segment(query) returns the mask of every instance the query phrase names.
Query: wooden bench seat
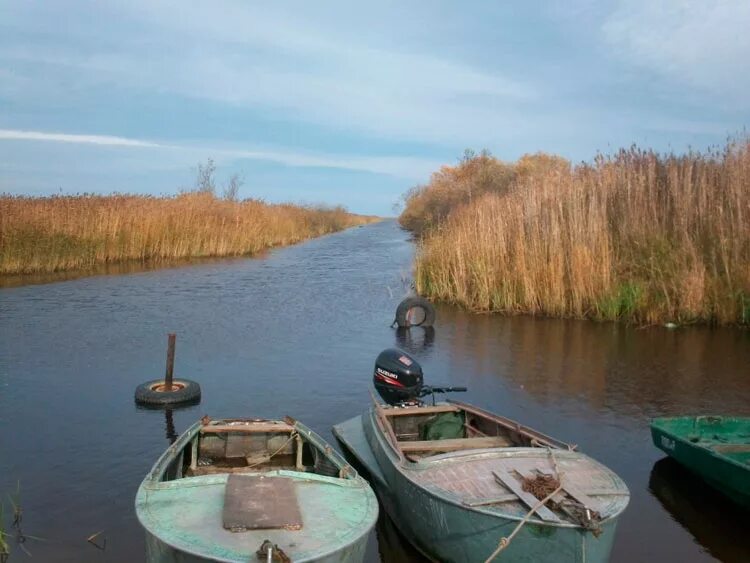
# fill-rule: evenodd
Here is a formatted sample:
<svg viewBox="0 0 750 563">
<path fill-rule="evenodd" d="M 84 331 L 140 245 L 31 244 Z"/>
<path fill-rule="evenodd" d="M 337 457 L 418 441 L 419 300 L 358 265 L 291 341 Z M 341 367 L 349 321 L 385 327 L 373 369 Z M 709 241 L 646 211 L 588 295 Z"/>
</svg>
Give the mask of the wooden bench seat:
<svg viewBox="0 0 750 563">
<path fill-rule="evenodd" d="M 186 477 L 195 476 L 207 475 L 226 474 L 236 474 L 249 473 L 268 472 L 278 470 L 295 470 L 294 465 L 261 465 L 253 467 L 243 466 L 236 467 L 214 466 L 199 466 L 193 469 L 188 468 L 186 472 Z"/>
<path fill-rule="evenodd" d="M 285 423 L 253 423 L 249 424 L 213 424 L 201 426 L 201 434 L 230 433 L 290 433 L 294 431 L 294 427 Z"/>
<path fill-rule="evenodd" d="M 383 414 L 387 417 L 416 416 L 423 416 L 448 412 L 459 412 L 460 409 L 451 405 L 438 405 L 434 406 L 412 407 L 396 408 L 382 409 Z"/>
<path fill-rule="evenodd" d="M 413 441 L 399 442 L 399 447 L 403 453 L 434 451 L 446 452 L 470 449 L 478 449 L 500 447 L 507 447 L 512 445 L 508 439 L 500 436 L 480 436 L 482 437 L 463 438 L 425 441 Z"/>
</svg>

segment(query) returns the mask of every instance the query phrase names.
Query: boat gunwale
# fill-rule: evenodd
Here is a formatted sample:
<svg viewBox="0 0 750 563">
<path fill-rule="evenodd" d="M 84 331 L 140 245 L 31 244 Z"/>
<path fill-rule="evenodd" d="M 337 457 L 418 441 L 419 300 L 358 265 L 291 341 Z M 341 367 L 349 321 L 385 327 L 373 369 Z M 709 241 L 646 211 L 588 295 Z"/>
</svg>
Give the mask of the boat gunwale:
<svg viewBox="0 0 750 563">
<path fill-rule="evenodd" d="M 502 518 L 514 521 L 521 521 L 526 518 L 526 514 L 520 516 L 494 511 L 488 506 L 470 506 L 459 501 L 440 494 L 414 481 L 408 472 L 420 469 L 419 464 L 422 462 L 400 461 L 396 463 L 391 459 L 392 464 L 395 468 L 411 485 L 423 491 L 431 497 L 441 502 L 452 505 L 462 510 L 478 513 L 496 518 Z M 628 497 L 623 507 L 618 511 L 600 520 L 603 525 L 620 517 L 630 503 L 630 491 L 625 482 L 612 470 L 592 458 L 589 458 L 620 480 Z M 534 512 L 531 522 L 536 525 L 559 528 L 586 530 L 583 526 L 564 521 L 558 522 L 551 522 L 543 520 Z M 382 446 L 384 438 L 381 432 L 375 432 L 376 438 Z M 567 451 L 582 456 L 589 457 L 582 453 L 574 450 L 560 450 Z M 372 407 L 369 411 L 371 422 L 373 417 L 377 420 Z M 512 448 L 494 448 L 489 450 L 494 451 Z M 386 439 L 385 444 L 390 444 Z M 528 449 L 539 449 L 537 448 L 524 448 Z"/>
<path fill-rule="evenodd" d="M 354 479 L 335 477 L 286 469 L 275 469 L 268 471 L 251 471 L 241 474 L 251 476 L 278 477 L 286 477 L 293 478 L 297 481 L 303 481 L 335 486 L 356 488 L 362 486 L 357 482 L 363 479 L 358 476 Z M 219 485 L 225 483 L 228 473 L 217 473 L 202 475 L 188 476 L 173 480 L 153 483 L 142 482 L 140 488 L 150 491 L 155 491 L 197 487 Z"/>
<path fill-rule="evenodd" d="M 520 434 L 528 438 L 532 441 L 536 441 L 545 447 L 562 450 L 577 451 L 578 445 L 564 442 L 511 419 L 496 414 L 466 403 L 449 399 L 444 403 L 430 407 L 415 406 L 399 407 L 397 413 L 392 413 L 379 402 L 371 391 L 370 395 L 372 399 L 373 406 L 376 411 L 376 421 L 382 432 L 388 436 L 388 442 L 391 448 L 398 457 L 401 463 L 412 462 L 404 453 L 389 421 L 389 417 L 428 414 L 436 411 L 435 407 L 443 406 L 445 411 L 454 410 L 459 410 L 488 419 L 506 429 Z M 424 407 L 427 411 L 421 411 Z"/>
<path fill-rule="evenodd" d="M 707 453 L 712 457 L 716 458 L 724 463 L 728 463 L 740 469 L 750 472 L 750 466 L 725 454 L 697 442 L 693 442 L 672 431 L 668 430 L 659 424 L 661 422 L 679 420 L 696 420 L 703 417 L 713 417 L 721 419 L 726 418 L 737 418 L 746 419 L 750 421 L 750 417 L 726 417 L 719 415 L 702 415 L 698 416 L 658 417 L 651 420 L 650 427 L 653 432 L 655 430 L 695 450 Z M 659 445 L 655 444 L 658 448 L 670 457 L 673 457 L 671 453 L 666 450 Z"/>
<path fill-rule="evenodd" d="M 343 551 L 358 543 L 371 532 L 377 521 L 379 514 L 379 510 L 378 501 L 372 490 L 364 479 L 358 476 L 351 484 L 336 484 L 339 486 L 347 486 L 358 487 L 362 489 L 369 498 L 374 501 L 374 510 L 370 510 L 374 515 L 369 526 L 365 527 L 366 532 L 355 537 L 349 542 L 338 546 L 334 549 L 328 551 L 317 553 L 310 559 L 295 559 L 295 563 L 304 563 L 317 561 L 330 556 L 340 551 Z M 145 531 L 157 540 L 173 549 L 182 553 L 187 553 L 191 555 L 204 556 L 186 550 L 175 542 L 167 540 L 153 532 L 146 524 L 141 516 L 140 508 L 138 500 L 140 495 L 136 494 L 136 510 L 138 521 Z M 220 485 L 223 479 L 225 482 L 227 474 L 198 476 L 194 478 L 206 478 L 216 480 L 210 485 Z M 219 563 L 237 563 L 237 559 L 230 559 L 217 556 L 211 555 L 211 561 L 215 561 Z M 295 477 L 306 474 L 300 472 L 288 471 L 290 475 Z M 139 488 L 139 494 L 141 489 L 147 491 L 146 494 L 152 490 L 146 487 L 142 484 Z M 143 501 L 144 506 L 148 501 L 148 498 Z M 367 489 L 370 489 L 370 494 L 367 495 Z M 341 482 L 345 479 L 339 479 Z"/>
<path fill-rule="evenodd" d="M 473 405 L 451 399 L 447 399 L 447 403 L 457 406 L 460 409 L 473 414 L 488 418 L 506 428 L 514 431 L 534 438 L 547 443 L 543 444 L 548 447 L 554 447 L 561 450 L 577 451 L 577 445 L 565 442 L 531 428 L 511 419 L 496 414 Z"/>
<path fill-rule="evenodd" d="M 184 476 L 171 481 L 162 481 L 162 477 L 168 466 L 180 451 L 188 445 L 204 426 L 199 419 L 187 429 L 162 453 L 144 478 L 143 484 L 149 481 L 158 485 L 193 478 Z M 334 463 L 339 471 L 339 476 L 331 478 L 344 481 L 355 480 L 360 477 L 357 472 L 343 457 L 340 453 L 315 432 L 297 420 L 287 417 L 288 424 L 324 454 L 330 461 Z M 223 418 L 216 420 L 221 421 L 272 422 L 272 419 L 262 419 Z M 313 475 L 313 473 L 297 472 L 302 475 Z M 259 471 L 250 473 L 263 473 Z"/>
<path fill-rule="evenodd" d="M 287 417 L 292 426 L 304 435 L 339 467 L 340 472 L 347 467 L 345 475 L 337 477 L 283 469 L 262 472 L 248 472 L 249 475 L 256 474 L 293 478 L 297 481 L 307 481 L 322 485 L 330 485 L 361 490 L 367 502 L 366 517 L 362 520 L 364 532 L 353 536 L 350 542 L 335 546 L 330 550 L 317 552 L 312 558 L 294 560 L 302 563 L 315 561 L 346 550 L 367 538 L 377 521 L 379 514 L 378 500 L 369 484 L 340 454 L 315 432 L 300 422 Z M 204 557 L 186 550 L 181 546 L 158 535 L 145 520 L 150 494 L 157 491 L 174 489 L 193 486 L 216 486 L 226 482 L 228 473 L 184 477 L 168 481 L 160 480 L 169 462 L 173 460 L 177 452 L 187 446 L 203 425 L 199 419 L 179 436 L 177 440 L 162 453 L 141 483 L 136 493 L 135 502 L 136 515 L 139 523 L 145 532 L 169 547 L 180 552 Z M 212 560 L 222 563 L 236 563 L 237 559 L 232 559 L 211 555 Z M 255 419 L 235 419 L 230 420 L 244 420 L 251 421 Z M 201 480 L 200 485 L 195 480 Z"/>
</svg>

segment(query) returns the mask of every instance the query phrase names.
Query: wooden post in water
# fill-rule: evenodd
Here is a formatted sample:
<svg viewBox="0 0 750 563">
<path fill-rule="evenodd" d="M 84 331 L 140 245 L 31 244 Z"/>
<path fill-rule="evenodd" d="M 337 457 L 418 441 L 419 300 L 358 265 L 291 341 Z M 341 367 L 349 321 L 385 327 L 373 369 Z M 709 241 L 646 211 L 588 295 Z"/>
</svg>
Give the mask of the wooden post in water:
<svg viewBox="0 0 750 563">
<path fill-rule="evenodd" d="M 165 381 L 165 391 L 169 392 L 172 391 L 173 374 L 176 339 L 176 334 L 172 333 L 168 333 L 168 344 L 166 368 Z"/>
</svg>

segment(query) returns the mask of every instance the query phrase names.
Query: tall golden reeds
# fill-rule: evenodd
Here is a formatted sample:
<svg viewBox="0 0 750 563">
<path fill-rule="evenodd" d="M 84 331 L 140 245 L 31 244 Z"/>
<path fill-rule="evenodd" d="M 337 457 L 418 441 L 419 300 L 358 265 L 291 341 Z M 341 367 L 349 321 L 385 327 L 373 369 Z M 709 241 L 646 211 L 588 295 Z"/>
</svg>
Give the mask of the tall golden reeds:
<svg viewBox="0 0 750 563">
<path fill-rule="evenodd" d="M 416 266 L 416 284 L 422 294 L 482 311 L 520 312 L 558 316 L 625 320 L 640 323 L 677 322 L 750 323 L 750 141 L 731 141 L 721 150 L 675 156 L 633 148 L 571 168 L 557 161 L 536 160 L 536 166 L 509 165 L 513 178 L 502 191 L 488 191 L 451 208 L 439 223 L 425 231 L 419 245 Z M 421 198 L 439 197 L 445 185 L 433 193 L 431 184 L 418 192 Z M 466 193 L 466 186 L 458 185 L 458 191 Z"/>
<path fill-rule="evenodd" d="M 0 195 L 0 274 L 19 274 L 89 268 L 100 264 L 132 260 L 154 262 L 194 257 L 251 255 L 271 247 L 289 244 L 374 220 L 370 218 L 351 214 L 341 207 L 307 207 L 288 204 L 273 205 L 254 200 L 236 201 L 220 199 L 210 193 L 193 192 L 171 197 L 156 197 L 129 195 L 96 196 L 90 195 L 37 198 Z"/>
</svg>

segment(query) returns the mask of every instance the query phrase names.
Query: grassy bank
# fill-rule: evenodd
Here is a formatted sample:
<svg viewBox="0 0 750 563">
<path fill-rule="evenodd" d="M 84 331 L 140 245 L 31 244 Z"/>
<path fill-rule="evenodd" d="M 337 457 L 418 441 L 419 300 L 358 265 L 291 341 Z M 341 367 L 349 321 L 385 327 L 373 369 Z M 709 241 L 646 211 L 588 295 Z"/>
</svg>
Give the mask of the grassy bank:
<svg viewBox="0 0 750 563">
<path fill-rule="evenodd" d="M 457 167 L 446 167 L 434 175 L 430 184 L 410 192 L 400 222 L 421 235 L 416 262 L 416 284 L 421 294 L 481 311 L 519 312 L 554 316 L 622 320 L 643 324 L 669 322 L 750 323 L 750 141 L 730 142 L 722 150 L 671 156 L 632 148 L 608 157 L 598 156 L 592 163 L 572 166 L 562 159 L 541 155 L 528 156 L 511 165 L 485 155 L 466 157 Z"/>
<path fill-rule="evenodd" d="M 101 264 L 125 261 L 155 262 L 194 257 L 251 255 L 268 248 L 289 244 L 376 220 L 374 218 L 350 214 L 344 208 L 308 207 L 284 204 L 272 205 L 253 200 L 235 201 L 220 199 L 210 193 L 192 192 L 173 197 L 154 197 L 127 195 L 96 196 L 92 195 L 40 198 L 0 196 L 0 274 L 40 273 L 89 268 Z"/>
</svg>

